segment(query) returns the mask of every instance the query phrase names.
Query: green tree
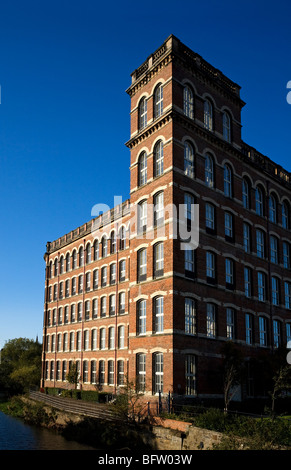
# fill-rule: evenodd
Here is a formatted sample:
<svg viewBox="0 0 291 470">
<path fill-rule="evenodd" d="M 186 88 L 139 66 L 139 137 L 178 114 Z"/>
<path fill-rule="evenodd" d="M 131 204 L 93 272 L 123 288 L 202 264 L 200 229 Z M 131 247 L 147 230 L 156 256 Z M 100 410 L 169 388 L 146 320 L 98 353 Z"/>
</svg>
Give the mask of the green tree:
<svg viewBox="0 0 291 470">
<path fill-rule="evenodd" d="M 241 352 L 231 341 L 227 341 L 224 345 L 221 350 L 223 357 L 223 378 L 224 400 L 225 411 L 228 411 L 229 404 L 239 387 L 241 382 L 242 374 L 243 361 Z"/>
<path fill-rule="evenodd" d="M 291 388 L 291 367 L 288 363 L 287 365 L 280 367 L 278 371 L 276 373 L 273 378 L 273 388 L 271 392 L 270 393 L 272 400 L 272 413 L 276 412 L 275 411 L 275 400 L 278 398 L 282 398 L 286 396 L 287 396 L 287 392 L 290 392 Z"/>
<path fill-rule="evenodd" d="M 79 373 L 78 368 L 76 362 L 70 364 L 69 370 L 66 376 L 66 379 L 69 383 L 74 385 L 76 390 L 79 380 Z"/>
<path fill-rule="evenodd" d="M 0 377 L 0 388 L 8 391 L 11 395 L 24 393 L 32 387 L 39 386 L 41 375 L 41 361 L 42 345 L 37 341 L 25 338 L 17 338 L 6 342 L 1 352 Z"/>
</svg>

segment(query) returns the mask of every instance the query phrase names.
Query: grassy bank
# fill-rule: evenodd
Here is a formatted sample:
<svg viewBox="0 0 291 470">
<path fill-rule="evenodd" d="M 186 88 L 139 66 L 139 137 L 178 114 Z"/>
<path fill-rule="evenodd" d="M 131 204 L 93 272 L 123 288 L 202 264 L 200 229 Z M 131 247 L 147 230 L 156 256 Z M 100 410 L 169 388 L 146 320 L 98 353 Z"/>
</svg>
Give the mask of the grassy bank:
<svg viewBox="0 0 291 470">
<path fill-rule="evenodd" d="M 237 450 L 241 449 L 256 450 L 269 450 L 286 449 L 291 450 L 291 423 L 290 416 L 273 418 L 268 416 L 259 418 L 233 414 L 228 414 L 219 409 L 211 408 L 206 411 L 199 412 L 194 416 L 190 417 L 187 413 L 187 407 L 185 407 L 185 411 L 177 416 L 177 419 L 190 421 L 194 426 L 223 433 L 223 438 L 221 442 L 213 447 L 216 450 Z M 166 417 L 174 417 L 172 414 Z"/>
</svg>

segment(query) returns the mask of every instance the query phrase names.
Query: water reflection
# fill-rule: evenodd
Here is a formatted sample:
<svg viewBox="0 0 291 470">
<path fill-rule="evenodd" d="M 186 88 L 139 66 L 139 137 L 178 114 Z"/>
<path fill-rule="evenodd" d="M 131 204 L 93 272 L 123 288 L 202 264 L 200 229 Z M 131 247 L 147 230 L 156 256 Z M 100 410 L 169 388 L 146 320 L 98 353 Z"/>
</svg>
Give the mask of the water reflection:
<svg viewBox="0 0 291 470">
<path fill-rule="evenodd" d="M 96 450 L 89 446 L 83 445 L 73 441 L 69 441 L 57 434 L 51 431 L 33 426 L 27 425 L 20 420 L 4 414 L 5 413 L 0 412 L 0 450 Z"/>
</svg>

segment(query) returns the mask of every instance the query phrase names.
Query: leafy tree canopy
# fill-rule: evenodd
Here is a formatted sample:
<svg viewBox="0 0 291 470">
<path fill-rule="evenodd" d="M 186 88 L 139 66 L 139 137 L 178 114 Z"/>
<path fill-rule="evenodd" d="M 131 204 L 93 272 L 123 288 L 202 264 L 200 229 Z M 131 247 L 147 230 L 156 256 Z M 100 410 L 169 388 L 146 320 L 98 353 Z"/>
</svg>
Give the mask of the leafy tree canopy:
<svg viewBox="0 0 291 470">
<path fill-rule="evenodd" d="M 1 352 L 0 375 L 0 389 L 7 390 L 12 394 L 25 392 L 30 387 L 37 385 L 38 386 L 40 382 L 41 372 L 41 361 L 42 345 L 37 341 L 25 338 L 17 338 L 6 342 Z"/>
</svg>

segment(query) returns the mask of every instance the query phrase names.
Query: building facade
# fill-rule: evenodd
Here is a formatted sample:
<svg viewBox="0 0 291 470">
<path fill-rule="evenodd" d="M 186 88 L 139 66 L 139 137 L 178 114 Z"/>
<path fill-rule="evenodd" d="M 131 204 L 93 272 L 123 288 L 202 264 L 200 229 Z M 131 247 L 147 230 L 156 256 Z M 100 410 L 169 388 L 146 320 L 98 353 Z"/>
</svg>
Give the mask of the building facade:
<svg viewBox="0 0 291 470">
<path fill-rule="evenodd" d="M 291 339 L 290 206 L 290 173 L 241 140 L 241 109 L 245 104 L 240 97 L 240 87 L 171 35 L 132 75 L 132 82 L 127 92 L 131 100 L 130 137 L 127 145 L 130 151 L 130 199 L 47 245 L 45 256 L 46 268 L 44 321 L 42 386 L 68 388 L 66 377 L 70 364 L 77 362 L 80 377 L 79 386 L 83 389 L 99 389 L 115 392 L 128 379 L 136 383 L 148 395 L 170 392 L 175 395 L 204 398 L 221 396 L 221 348 L 228 341 L 235 343 L 243 353 L 248 372 L 240 391 L 242 398 L 258 396 L 264 392 L 253 370 L 253 362 L 262 352 L 268 354 Z M 198 227 L 199 243 L 197 247 L 191 241 L 192 227 Z M 199 208 L 198 213 L 191 210 L 194 204 Z"/>
</svg>

